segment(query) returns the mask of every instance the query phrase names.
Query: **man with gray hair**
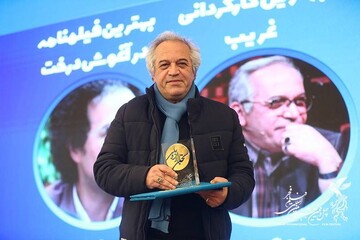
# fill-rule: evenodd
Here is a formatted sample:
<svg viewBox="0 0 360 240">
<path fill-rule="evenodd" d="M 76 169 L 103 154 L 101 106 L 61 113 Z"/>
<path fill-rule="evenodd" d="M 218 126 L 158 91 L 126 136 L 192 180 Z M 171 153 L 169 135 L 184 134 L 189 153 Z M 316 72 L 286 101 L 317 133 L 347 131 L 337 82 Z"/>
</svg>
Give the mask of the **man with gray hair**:
<svg viewBox="0 0 360 240">
<path fill-rule="evenodd" d="M 337 175 L 346 153 L 346 148 L 341 140 L 341 134 L 330 131 L 313 127 L 307 124 L 308 111 L 312 106 L 312 98 L 305 93 L 304 80 L 301 73 L 290 58 L 282 56 L 269 56 L 250 60 L 239 68 L 231 80 L 229 88 L 229 104 L 238 114 L 243 130 L 250 157 L 254 164 L 256 186 L 251 198 L 244 204 L 231 212 L 248 217 L 265 218 L 279 216 L 293 212 L 308 204 L 325 191 Z"/>
<path fill-rule="evenodd" d="M 120 108 L 110 127 L 102 148 L 94 166 L 94 175 L 99 186 L 110 194 L 125 198 L 120 230 L 120 239 L 198 239 L 207 240 L 230 239 L 232 226 L 228 211 L 238 207 L 249 198 L 255 185 L 252 164 L 248 157 L 238 117 L 235 111 L 226 105 L 200 96 L 195 80 L 196 74 L 201 61 L 199 49 L 191 42 L 185 38 L 172 32 L 163 32 L 151 43 L 146 60 L 148 69 L 154 84 L 146 89 L 146 94 L 135 98 Z M 131 195 L 158 190 L 174 190 L 180 185 L 177 172 L 166 164 L 161 155 L 161 144 L 175 144 L 179 141 L 186 141 L 192 139 L 196 149 L 197 164 L 201 182 L 220 183 L 232 182 L 231 186 L 221 188 L 148 201 L 130 201 Z"/>
</svg>

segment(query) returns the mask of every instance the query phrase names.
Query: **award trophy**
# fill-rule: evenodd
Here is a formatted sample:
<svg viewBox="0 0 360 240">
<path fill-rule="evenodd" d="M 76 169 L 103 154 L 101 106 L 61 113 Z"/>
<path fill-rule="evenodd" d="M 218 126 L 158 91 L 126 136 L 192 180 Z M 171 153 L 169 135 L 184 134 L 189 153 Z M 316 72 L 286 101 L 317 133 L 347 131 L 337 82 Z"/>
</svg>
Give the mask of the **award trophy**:
<svg viewBox="0 0 360 240">
<path fill-rule="evenodd" d="M 200 183 L 197 164 L 196 159 L 195 148 L 194 143 L 192 138 L 189 140 L 184 140 L 174 144 L 162 144 L 163 155 L 164 163 L 168 166 L 172 168 L 178 175 L 178 179 L 177 179 L 179 183 L 178 187 L 183 187 L 195 185 L 199 185 Z"/>
<path fill-rule="evenodd" d="M 173 144 L 169 144 L 163 143 L 161 147 L 162 147 L 162 157 L 163 163 L 172 168 L 178 175 L 178 180 L 179 184 L 176 189 L 172 190 L 163 190 L 137 194 L 130 196 L 130 201 L 151 200 L 158 198 L 165 198 L 185 194 L 194 193 L 200 191 L 218 189 L 225 187 L 229 187 L 231 184 L 231 182 L 221 182 L 215 183 L 201 182 L 199 178 L 198 168 L 195 148 L 194 141 L 191 137 L 189 140 L 183 140 Z"/>
</svg>

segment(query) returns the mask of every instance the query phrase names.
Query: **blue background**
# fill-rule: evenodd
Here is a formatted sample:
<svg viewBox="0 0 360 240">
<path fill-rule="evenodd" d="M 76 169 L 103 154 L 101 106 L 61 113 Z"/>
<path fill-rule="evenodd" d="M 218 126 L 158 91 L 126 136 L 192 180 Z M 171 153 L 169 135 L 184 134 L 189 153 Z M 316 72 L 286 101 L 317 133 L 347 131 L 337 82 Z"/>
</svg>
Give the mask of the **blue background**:
<svg viewBox="0 0 360 240">
<path fill-rule="evenodd" d="M 233 229 L 232 239 L 267 240 L 360 239 L 360 229 L 358 224 L 360 195 L 359 130 L 360 97 L 359 93 L 360 65 L 360 0 L 339 1 L 320 0 L 277 1 L 286 7 L 268 10 L 258 7 L 242 9 L 234 16 L 230 13 L 224 13 L 218 20 L 213 15 L 195 18 L 189 25 L 179 25 L 178 14 L 194 13 L 194 1 L 30 1 L 15 1 L 0 1 L 0 70 L 1 74 L 0 117 L 0 151 L 1 155 L 0 182 L 2 190 L 0 200 L 0 239 L 118 239 L 118 221 L 104 225 L 80 225 L 68 221 L 53 210 L 40 185 L 36 165 L 40 131 L 54 106 L 66 94 L 80 84 L 99 75 L 103 76 L 119 74 L 141 90 L 150 85 L 151 81 L 143 58 L 134 64 L 127 61 L 118 63 L 113 67 L 99 66 L 86 73 L 80 70 L 72 71 L 68 76 L 63 73 L 40 75 L 46 61 L 52 60 L 56 64 L 60 56 L 64 56 L 67 63 L 73 63 L 76 58 L 91 60 L 96 52 L 101 52 L 104 57 L 111 53 L 115 53 L 119 44 L 132 42 L 132 54 L 141 51 L 156 35 L 165 30 L 174 30 L 194 40 L 201 49 L 203 62 L 199 70 L 196 81 L 200 88 L 204 87 L 217 72 L 234 63 L 237 58 L 257 52 L 281 51 L 300 57 L 321 69 L 332 79 L 345 101 L 349 115 L 351 130 L 349 151 L 338 179 L 340 196 L 330 189 L 304 210 L 315 213 L 321 208 L 331 210 L 333 203 L 341 197 L 345 205 L 344 218 L 335 219 L 319 214 L 317 218 L 303 217 L 301 213 L 273 219 L 250 219 L 232 215 Z M 71 32 L 77 32 L 79 26 L 84 26 L 87 30 L 93 27 L 95 19 L 100 19 L 103 29 L 107 23 L 130 25 L 133 15 L 140 15 L 140 22 L 156 17 L 153 32 L 134 30 L 127 36 L 115 39 L 94 38 L 90 44 L 84 44 L 80 41 L 72 46 L 67 44 L 57 45 L 53 48 L 37 48 L 39 41 L 55 35 L 57 31 L 67 28 Z M 275 19 L 278 36 L 266 40 L 262 45 L 256 44 L 250 48 L 240 43 L 235 51 L 224 43 L 224 36 L 236 37 L 240 34 L 254 32 L 258 34 L 266 32 L 269 19 Z M 212 3 L 219 8 L 226 6 L 220 1 L 206 1 L 207 6 Z M 246 2 L 238 0 L 233 3 Z"/>
</svg>

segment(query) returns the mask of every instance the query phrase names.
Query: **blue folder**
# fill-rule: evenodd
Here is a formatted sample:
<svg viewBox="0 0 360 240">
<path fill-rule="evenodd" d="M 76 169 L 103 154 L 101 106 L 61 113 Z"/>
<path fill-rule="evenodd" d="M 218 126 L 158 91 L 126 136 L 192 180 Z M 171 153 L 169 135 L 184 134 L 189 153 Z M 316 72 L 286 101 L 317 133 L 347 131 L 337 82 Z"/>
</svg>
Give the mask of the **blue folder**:
<svg viewBox="0 0 360 240">
<path fill-rule="evenodd" d="M 206 190 L 210 190 L 219 189 L 225 187 L 229 187 L 231 184 L 231 182 L 224 182 L 216 183 L 212 184 L 207 182 L 200 182 L 200 184 L 198 185 L 193 185 L 184 187 L 180 187 L 173 190 L 166 190 L 156 191 L 145 193 L 138 194 L 130 196 L 130 201 L 151 200 L 153 200 L 159 198 L 165 198 L 186 194 L 193 193 Z"/>
</svg>

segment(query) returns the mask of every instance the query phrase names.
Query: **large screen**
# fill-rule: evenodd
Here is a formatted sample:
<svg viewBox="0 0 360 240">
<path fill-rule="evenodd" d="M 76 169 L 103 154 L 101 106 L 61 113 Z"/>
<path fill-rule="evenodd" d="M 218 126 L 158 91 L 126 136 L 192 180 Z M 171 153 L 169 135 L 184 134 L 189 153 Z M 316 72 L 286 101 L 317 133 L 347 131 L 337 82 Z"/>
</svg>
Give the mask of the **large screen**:
<svg viewBox="0 0 360 240">
<path fill-rule="evenodd" d="M 94 6 L 93 15 L 75 17 L 71 19 L 11 33 L 0 36 L 1 103 L 0 108 L 0 140 L 1 158 L 0 183 L 3 190 L 0 199 L 1 210 L 0 239 L 32 239 L 80 239 L 105 240 L 118 239 L 123 199 L 107 195 L 98 188 L 92 176 L 92 166 L 106 133 L 106 129 L 120 106 L 134 97 L 142 94 L 153 82 L 146 68 L 145 57 L 149 42 L 165 30 L 174 31 L 189 38 L 198 45 L 201 51 L 202 63 L 196 76 L 196 83 L 202 95 L 230 105 L 230 83 L 239 68 L 250 61 L 272 56 L 280 56 L 291 60 L 301 72 L 307 96 L 289 100 L 288 107 L 312 100 L 307 110 L 306 125 L 342 135 L 341 168 L 333 183 L 320 194 L 303 204 L 311 195 L 307 192 L 295 192 L 289 184 L 287 194 L 282 196 L 285 200 L 285 210 L 272 216 L 261 217 L 235 210 L 230 212 L 232 223 L 232 239 L 255 240 L 303 240 L 358 239 L 360 235 L 358 224 L 360 209 L 357 204 L 360 200 L 360 158 L 359 141 L 360 87 L 358 83 L 360 76 L 360 1 L 310 0 L 248 0 L 198 1 L 188 0 L 184 1 L 155 1 L 99 13 Z M 84 198 L 82 194 L 87 191 L 92 194 L 91 200 Z M 305 131 L 299 141 L 308 141 Z M 281 184 L 286 186 L 286 179 L 278 178 Z M 308 180 L 309 184 L 318 184 L 317 181 Z M 98 109 L 101 104 L 105 109 Z"/>
</svg>

